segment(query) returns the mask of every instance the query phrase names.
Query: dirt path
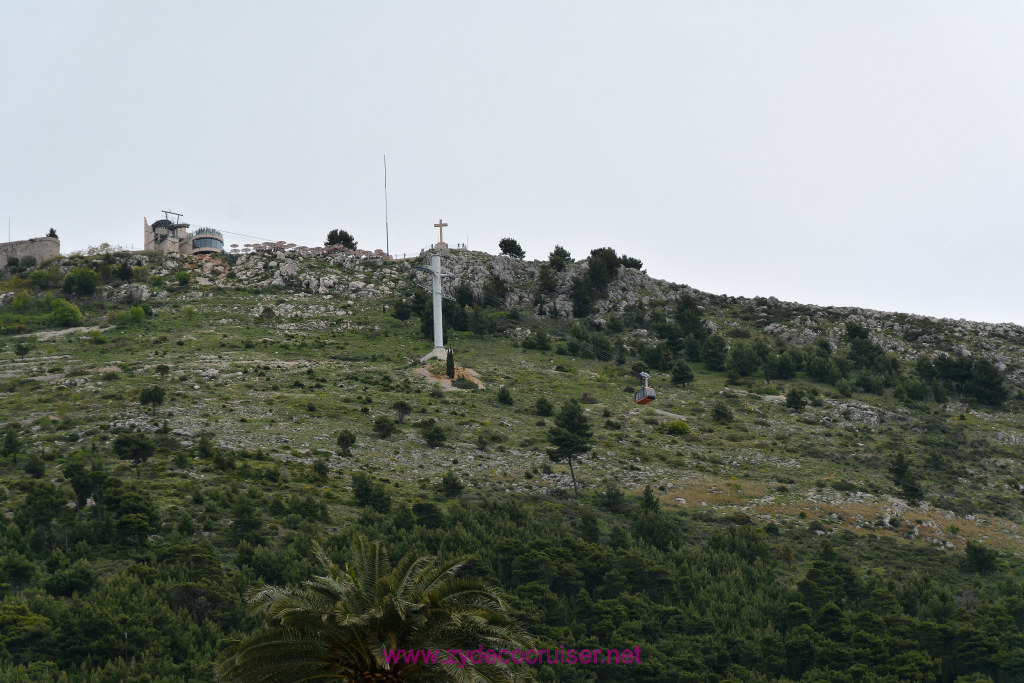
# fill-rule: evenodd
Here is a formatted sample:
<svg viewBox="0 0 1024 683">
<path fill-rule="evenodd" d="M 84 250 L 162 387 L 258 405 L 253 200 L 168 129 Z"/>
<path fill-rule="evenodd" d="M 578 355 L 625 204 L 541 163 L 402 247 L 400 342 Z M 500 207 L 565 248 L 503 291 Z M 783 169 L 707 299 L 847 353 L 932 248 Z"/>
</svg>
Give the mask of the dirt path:
<svg viewBox="0 0 1024 683">
<path fill-rule="evenodd" d="M 653 407 L 653 412 L 665 416 L 685 421 L 688 419 L 684 416 L 659 409 Z"/>
<path fill-rule="evenodd" d="M 58 330 L 50 330 L 29 334 L 14 335 L 14 338 L 27 337 L 34 336 L 41 341 L 68 334 L 78 332 L 87 332 L 100 330 L 104 328 L 96 326 L 90 327 L 75 327 Z"/>
<path fill-rule="evenodd" d="M 462 389 L 452 386 L 452 380 L 445 375 L 434 375 L 425 367 L 414 369 L 413 371 L 430 381 L 435 382 L 446 391 L 459 391 Z M 461 376 L 473 382 L 480 389 L 486 389 L 486 386 L 474 370 L 466 368 L 459 368 L 459 372 Z"/>
</svg>

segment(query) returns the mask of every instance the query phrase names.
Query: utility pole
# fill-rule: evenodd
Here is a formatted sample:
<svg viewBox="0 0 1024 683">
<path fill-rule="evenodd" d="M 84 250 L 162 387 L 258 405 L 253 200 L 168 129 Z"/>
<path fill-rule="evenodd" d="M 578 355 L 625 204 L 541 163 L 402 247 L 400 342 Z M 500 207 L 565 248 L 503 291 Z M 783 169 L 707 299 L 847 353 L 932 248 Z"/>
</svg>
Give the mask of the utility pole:
<svg viewBox="0 0 1024 683">
<path fill-rule="evenodd" d="M 128 683 L 129 679 L 128 662 L 128 636 L 127 631 L 124 632 L 125 644 L 125 683 Z"/>
</svg>

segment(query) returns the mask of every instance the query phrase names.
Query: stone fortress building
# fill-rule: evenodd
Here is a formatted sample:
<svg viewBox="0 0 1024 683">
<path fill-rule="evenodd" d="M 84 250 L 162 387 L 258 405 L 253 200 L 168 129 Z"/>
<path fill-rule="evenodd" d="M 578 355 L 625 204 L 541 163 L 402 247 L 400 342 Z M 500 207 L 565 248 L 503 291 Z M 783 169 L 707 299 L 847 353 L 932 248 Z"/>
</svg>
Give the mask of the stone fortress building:
<svg viewBox="0 0 1024 683">
<path fill-rule="evenodd" d="M 46 236 L 27 240 L 0 243 L 0 269 L 5 268 L 12 259 L 19 261 L 27 257 L 33 257 L 38 264 L 60 256 L 60 242 L 58 238 Z"/>
<path fill-rule="evenodd" d="M 222 232 L 209 228 L 198 228 L 190 231 L 190 224 L 172 221 L 166 216 L 175 215 L 179 221 L 181 215 L 165 211 L 165 218 L 157 220 L 151 225 L 144 216 L 144 250 L 168 253 L 195 254 L 224 253 L 224 242 Z"/>
</svg>

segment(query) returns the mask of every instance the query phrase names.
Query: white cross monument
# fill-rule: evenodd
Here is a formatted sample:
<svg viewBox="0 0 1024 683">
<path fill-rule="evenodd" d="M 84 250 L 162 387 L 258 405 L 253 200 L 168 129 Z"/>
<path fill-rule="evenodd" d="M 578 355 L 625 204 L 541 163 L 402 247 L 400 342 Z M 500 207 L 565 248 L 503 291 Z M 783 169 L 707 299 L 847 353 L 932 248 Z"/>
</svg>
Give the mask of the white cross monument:
<svg viewBox="0 0 1024 683">
<path fill-rule="evenodd" d="M 434 246 L 437 248 L 447 248 L 447 244 L 444 242 L 443 235 L 443 228 L 449 225 L 442 220 L 444 219 L 439 219 L 438 223 L 434 223 L 434 227 L 438 227 L 440 232 L 439 237 L 439 242 Z"/>
<path fill-rule="evenodd" d="M 415 269 L 432 274 L 433 316 L 434 338 L 434 348 L 421 360 L 428 360 L 434 358 L 444 360 L 447 356 L 443 341 L 442 306 L 442 295 L 441 278 L 451 276 L 451 274 L 442 270 L 439 253 L 433 253 L 431 257 L 431 264 L 430 269 L 419 265 Z M 447 248 L 443 240 L 443 228 L 449 225 L 440 219 L 434 226 L 440 229 L 440 240 L 434 248 Z"/>
</svg>

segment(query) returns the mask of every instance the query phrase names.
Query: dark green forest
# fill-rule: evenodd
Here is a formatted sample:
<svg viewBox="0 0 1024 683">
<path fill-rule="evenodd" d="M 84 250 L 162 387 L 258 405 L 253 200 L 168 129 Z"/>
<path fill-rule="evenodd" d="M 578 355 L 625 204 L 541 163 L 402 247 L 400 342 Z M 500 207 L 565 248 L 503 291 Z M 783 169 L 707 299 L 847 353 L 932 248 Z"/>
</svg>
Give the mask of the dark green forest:
<svg viewBox="0 0 1024 683">
<path fill-rule="evenodd" d="M 205 517 L 232 517 L 231 532 L 208 534 L 186 513 L 160 515 L 141 485 L 88 469 L 84 476 L 106 479 L 96 489 L 104 503 L 76 520 L 58 487 L 35 481 L 3 532 L 4 603 L 0 611 L 5 681 L 121 681 L 126 633 L 132 681 L 211 680 L 212 666 L 225 640 L 257 629 L 258 620 L 246 616 L 240 596 L 256 583 L 295 584 L 314 574 L 311 543 L 316 538 L 342 563 L 355 530 L 385 540 L 395 555 L 416 547 L 443 557 L 474 550 L 468 574 L 503 587 L 522 622 L 542 646 L 641 647 L 642 664 L 598 667 L 539 666 L 536 673 L 540 681 L 971 680 L 1014 681 L 1024 677 L 1024 576 L 984 552 L 951 560 L 946 553 L 886 539 L 842 533 L 825 537 L 812 528 L 761 527 L 744 520 L 662 511 L 655 501 L 625 497 L 615 487 L 580 502 L 556 503 L 499 496 L 448 499 L 439 494 L 410 504 L 391 501 L 388 513 L 377 512 L 368 500 L 349 530 L 323 534 L 324 510 L 312 496 L 268 497 L 258 486 L 233 484 L 194 489 L 193 500 Z M 267 519 L 280 516 L 287 526 L 279 542 L 266 539 Z M 255 473 L 263 462 L 258 454 L 230 454 Z"/>
</svg>

